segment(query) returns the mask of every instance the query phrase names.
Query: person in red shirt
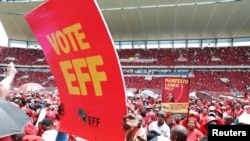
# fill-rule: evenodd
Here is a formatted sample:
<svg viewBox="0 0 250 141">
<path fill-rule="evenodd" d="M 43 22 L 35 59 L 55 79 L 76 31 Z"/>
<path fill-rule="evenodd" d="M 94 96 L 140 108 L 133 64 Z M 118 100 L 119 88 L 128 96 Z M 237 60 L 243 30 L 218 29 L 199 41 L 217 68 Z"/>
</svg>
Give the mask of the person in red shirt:
<svg viewBox="0 0 250 141">
<path fill-rule="evenodd" d="M 146 108 L 146 112 L 145 123 L 146 127 L 148 127 L 150 123 L 157 120 L 157 116 L 155 112 L 153 110 L 152 106 L 147 106 Z"/>
<path fill-rule="evenodd" d="M 200 139 L 204 136 L 202 132 L 198 129 L 196 127 L 197 119 L 193 117 L 189 117 L 188 122 L 188 129 L 187 127 L 188 131 L 188 136 L 186 141 L 196 141 Z"/>
<path fill-rule="evenodd" d="M 11 137 L 9 136 L 1 138 L 0 137 L 0 141 L 12 141 Z"/>
<path fill-rule="evenodd" d="M 202 133 L 206 136 L 208 135 L 208 125 L 219 125 L 217 119 L 213 116 L 208 116 L 206 119 L 204 124 L 203 124 L 201 129 Z"/>
<path fill-rule="evenodd" d="M 23 137 L 22 140 L 23 141 L 45 141 L 42 137 L 35 135 L 27 135 Z"/>
<path fill-rule="evenodd" d="M 244 94 L 244 99 L 247 100 L 249 99 L 247 89 Z"/>
<path fill-rule="evenodd" d="M 207 108 L 203 108 L 201 113 L 200 114 L 200 124 L 204 122 L 205 122 L 206 117 L 207 119 L 208 113 L 208 109 Z"/>
<path fill-rule="evenodd" d="M 216 118 L 218 125 L 224 125 L 224 121 L 223 120 L 220 116 L 216 115 L 216 110 L 214 106 L 210 106 L 208 110 L 209 110 L 209 114 L 207 115 L 212 116 L 214 116 Z M 221 116 L 222 116 L 222 115 L 221 114 Z"/>
<path fill-rule="evenodd" d="M 168 128 L 172 129 L 172 127 L 176 126 L 176 125 L 173 119 L 172 114 L 171 112 L 166 112 L 166 124 L 170 127 Z"/>
<path fill-rule="evenodd" d="M 234 114 L 235 118 L 238 118 L 243 112 L 243 110 L 240 104 L 238 102 L 235 106 L 235 109 Z"/>
</svg>

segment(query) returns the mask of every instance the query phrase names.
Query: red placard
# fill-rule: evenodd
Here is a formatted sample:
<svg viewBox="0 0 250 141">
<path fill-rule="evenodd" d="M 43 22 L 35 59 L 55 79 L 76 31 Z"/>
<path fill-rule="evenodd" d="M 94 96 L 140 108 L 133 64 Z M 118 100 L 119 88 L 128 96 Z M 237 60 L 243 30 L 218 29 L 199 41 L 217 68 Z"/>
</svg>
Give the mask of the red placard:
<svg viewBox="0 0 250 141">
<path fill-rule="evenodd" d="M 85 138 L 91 141 L 106 141 L 110 140 L 117 141 L 121 141 L 125 139 L 125 134 L 122 128 L 122 118 L 126 113 L 125 87 L 121 69 L 113 43 L 102 16 L 95 1 L 91 0 L 76 0 L 72 1 L 64 0 L 51 0 L 42 4 L 24 16 L 42 48 L 55 79 L 64 109 L 64 114 L 61 119 L 60 130 L 75 135 Z"/>
<path fill-rule="evenodd" d="M 167 111 L 167 112 L 171 111 L 173 113 L 187 113 L 189 98 L 189 88 L 190 82 L 188 78 L 169 77 L 165 77 L 164 79 L 164 83 L 162 97 L 162 106 L 163 110 Z"/>
</svg>

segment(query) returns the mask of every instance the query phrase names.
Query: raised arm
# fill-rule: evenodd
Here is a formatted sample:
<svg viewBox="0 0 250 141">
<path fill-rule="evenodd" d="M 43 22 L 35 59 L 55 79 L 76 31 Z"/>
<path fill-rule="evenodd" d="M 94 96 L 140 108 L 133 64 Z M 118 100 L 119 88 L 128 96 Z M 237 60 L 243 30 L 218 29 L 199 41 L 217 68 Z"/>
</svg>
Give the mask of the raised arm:
<svg viewBox="0 0 250 141">
<path fill-rule="evenodd" d="M 10 62 L 7 67 L 7 74 L 5 78 L 0 82 L 0 98 L 6 99 L 6 97 L 9 93 L 10 91 L 11 85 L 14 79 L 17 72 L 16 70 L 13 62 Z"/>
</svg>

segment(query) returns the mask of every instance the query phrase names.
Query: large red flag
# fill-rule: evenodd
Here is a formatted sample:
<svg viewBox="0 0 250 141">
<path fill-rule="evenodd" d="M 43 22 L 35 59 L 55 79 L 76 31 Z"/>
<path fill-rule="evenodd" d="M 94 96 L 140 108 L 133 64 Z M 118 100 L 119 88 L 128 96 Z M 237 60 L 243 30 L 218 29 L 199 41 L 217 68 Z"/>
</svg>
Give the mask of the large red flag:
<svg viewBox="0 0 250 141">
<path fill-rule="evenodd" d="M 126 113 L 126 106 L 124 82 L 121 69 L 113 43 L 102 16 L 95 1 L 91 0 L 49 0 L 36 8 L 24 16 L 42 48 L 55 79 L 64 109 L 64 114 L 61 119 L 60 130 L 72 134 L 94 141 L 120 141 L 125 139 L 125 134 L 122 130 L 122 118 Z"/>
</svg>

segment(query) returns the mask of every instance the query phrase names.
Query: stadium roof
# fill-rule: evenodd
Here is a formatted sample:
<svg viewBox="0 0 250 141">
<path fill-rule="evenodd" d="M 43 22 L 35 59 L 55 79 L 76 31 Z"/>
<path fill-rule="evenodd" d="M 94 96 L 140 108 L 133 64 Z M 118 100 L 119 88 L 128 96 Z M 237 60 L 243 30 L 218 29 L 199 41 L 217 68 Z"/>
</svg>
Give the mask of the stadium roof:
<svg viewBox="0 0 250 141">
<path fill-rule="evenodd" d="M 224 38 L 246 37 L 250 37 L 250 0 L 173 0 L 97 0 L 112 36 L 114 41 L 124 41 L 147 40 L 167 40 L 190 39 Z M 29 27 L 23 17 L 25 13 L 26 13 L 43 2 L 0 2 L 0 20 L 2 23 L 9 39 L 31 41 L 36 41 Z"/>
</svg>

